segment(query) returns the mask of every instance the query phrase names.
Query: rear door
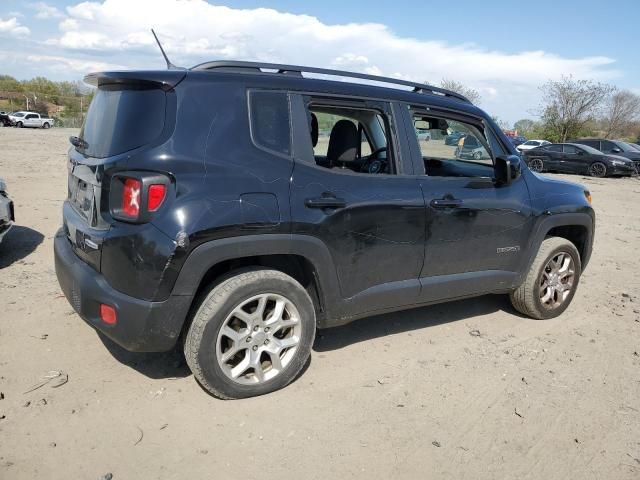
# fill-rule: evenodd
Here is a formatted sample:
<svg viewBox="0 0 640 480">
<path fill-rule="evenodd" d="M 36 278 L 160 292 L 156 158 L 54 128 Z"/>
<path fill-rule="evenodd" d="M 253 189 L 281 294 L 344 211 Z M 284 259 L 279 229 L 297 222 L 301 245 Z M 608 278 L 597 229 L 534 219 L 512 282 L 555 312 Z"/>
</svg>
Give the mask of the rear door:
<svg viewBox="0 0 640 480">
<path fill-rule="evenodd" d="M 564 171 L 568 173 L 586 173 L 588 168 L 588 156 L 582 150 L 575 146 L 565 144 L 563 147 L 563 159 Z"/>
<path fill-rule="evenodd" d="M 432 140 L 414 149 L 416 162 L 414 166 L 426 202 L 426 233 L 424 266 L 421 271 L 422 296 L 425 301 L 500 289 L 511 284 L 523 259 L 524 249 L 531 230 L 531 209 L 528 191 L 524 178 L 520 177 L 509 185 L 497 185 L 494 179 L 493 159 L 498 154 L 505 155 L 507 151 L 480 118 L 424 107 L 414 107 L 410 110 L 411 122 L 428 120 L 432 125 Z M 474 135 L 483 146 L 481 159 L 463 160 L 456 158 L 455 148 L 445 144 L 443 137 L 452 129 Z"/>
<path fill-rule="evenodd" d="M 331 254 L 338 278 L 339 295 L 365 311 L 416 303 L 420 288 L 418 278 L 422 267 L 424 252 L 425 221 L 423 197 L 417 180 L 413 174 L 410 156 L 405 155 L 406 137 L 397 121 L 397 108 L 385 101 L 336 99 L 321 95 L 302 95 L 292 94 L 295 155 L 295 164 L 291 184 L 291 214 L 294 234 L 311 235 L 321 240 Z M 353 141 L 354 131 L 360 132 L 357 147 Z"/>
</svg>

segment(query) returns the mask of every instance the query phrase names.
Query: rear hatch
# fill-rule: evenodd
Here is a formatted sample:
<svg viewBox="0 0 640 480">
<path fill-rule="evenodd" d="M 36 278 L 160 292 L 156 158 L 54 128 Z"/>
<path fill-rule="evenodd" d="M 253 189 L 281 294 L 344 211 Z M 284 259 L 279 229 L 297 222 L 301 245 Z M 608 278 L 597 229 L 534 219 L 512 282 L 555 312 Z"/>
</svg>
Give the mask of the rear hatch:
<svg viewBox="0 0 640 480">
<path fill-rule="evenodd" d="M 127 169 L 130 157 L 159 138 L 164 130 L 167 100 L 166 93 L 184 78 L 186 72 L 178 71 L 159 72 L 110 72 L 90 75 L 84 80 L 98 87 L 89 108 L 79 135 L 71 138 L 72 146 L 69 151 L 68 174 L 68 197 L 65 203 L 63 227 L 77 255 L 87 262 L 96 270 L 100 271 L 101 245 L 110 228 L 108 198 L 110 171 Z"/>
</svg>

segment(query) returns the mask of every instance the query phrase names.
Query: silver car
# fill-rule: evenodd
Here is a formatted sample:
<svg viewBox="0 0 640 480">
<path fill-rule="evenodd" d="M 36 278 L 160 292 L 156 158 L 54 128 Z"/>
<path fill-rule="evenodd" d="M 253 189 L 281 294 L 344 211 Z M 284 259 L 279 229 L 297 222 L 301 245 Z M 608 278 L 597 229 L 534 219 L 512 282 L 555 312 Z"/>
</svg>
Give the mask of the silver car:
<svg viewBox="0 0 640 480">
<path fill-rule="evenodd" d="M 5 181 L 0 178 L 0 243 L 13 224 L 15 219 L 14 214 L 14 206 L 8 195 Z"/>
</svg>

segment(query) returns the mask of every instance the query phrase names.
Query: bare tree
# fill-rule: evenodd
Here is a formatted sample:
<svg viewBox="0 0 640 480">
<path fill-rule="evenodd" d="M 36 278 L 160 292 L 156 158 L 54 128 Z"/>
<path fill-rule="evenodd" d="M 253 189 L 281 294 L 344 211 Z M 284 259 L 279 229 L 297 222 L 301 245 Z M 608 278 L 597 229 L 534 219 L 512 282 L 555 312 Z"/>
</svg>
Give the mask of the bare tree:
<svg viewBox="0 0 640 480">
<path fill-rule="evenodd" d="M 609 98 L 605 107 L 603 118 L 605 138 L 609 138 L 621 136 L 629 129 L 634 121 L 640 117 L 640 96 L 629 91 L 623 90 L 612 94 Z"/>
<path fill-rule="evenodd" d="M 447 89 L 460 94 L 464 96 L 470 100 L 474 104 L 478 103 L 481 99 L 481 95 L 477 90 L 467 87 L 463 84 L 454 80 L 450 79 L 443 78 L 440 84 L 441 88 Z"/>
<path fill-rule="evenodd" d="M 558 81 L 550 80 L 540 87 L 543 94 L 542 121 L 550 139 L 564 143 L 569 137 L 578 136 L 585 124 L 595 118 L 605 98 L 613 92 L 614 88 L 606 84 L 598 83 L 588 80 L 577 80 L 570 76 L 564 77 Z"/>
</svg>

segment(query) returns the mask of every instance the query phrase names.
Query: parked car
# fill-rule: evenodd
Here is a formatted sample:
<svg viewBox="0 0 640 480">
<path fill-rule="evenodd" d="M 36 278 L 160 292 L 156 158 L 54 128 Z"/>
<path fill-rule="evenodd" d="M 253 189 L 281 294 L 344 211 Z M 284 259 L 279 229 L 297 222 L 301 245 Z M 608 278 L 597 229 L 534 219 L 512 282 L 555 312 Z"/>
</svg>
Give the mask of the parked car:
<svg viewBox="0 0 640 480">
<path fill-rule="evenodd" d="M 457 131 L 453 131 L 453 132 L 445 136 L 444 141 L 445 145 L 457 145 L 460 139 L 465 136 L 465 133 Z"/>
<path fill-rule="evenodd" d="M 491 158 L 482 143 L 473 135 L 467 135 L 459 140 L 458 146 L 455 151 L 455 155 L 457 159 L 477 160 L 486 159 L 490 160 Z"/>
<path fill-rule="evenodd" d="M 34 128 L 42 128 L 47 129 L 53 126 L 54 121 L 53 119 L 35 112 L 29 112 L 21 111 L 10 114 L 9 117 L 11 124 L 19 128 L 27 127 Z"/>
<path fill-rule="evenodd" d="M 7 127 L 7 126 L 11 126 L 11 122 L 9 118 L 9 114 L 7 112 L 1 111 L 0 112 L 0 126 Z"/>
<path fill-rule="evenodd" d="M 589 175 L 594 177 L 617 176 L 630 176 L 636 173 L 634 163 L 626 158 L 614 155 L 608 155 L 586 145 L 566 143 L 567 144 L 551 144 L 522 152 L 525 160 L 531 169 L 536 172 L 546 171 Z"/>
<path fill-rule="evenodd" d="M 516 147 L 519 152 L 523 152 L 527 150 L 531 149 L 550 144 L 552 142 L 549 142 L 545 140 L 529 140 L 521 144 Z"/>
<path fill-rule="evenodd" d="M 5 181 L 0 178 L 0 243 L 11 228 L 15 220 L 14 209 L 14 205 L 8 195 L 7 188 Z"/>
<path fill-rule="evenodd" d="M 571 143 L 586 145 L 596 149 L 605 154 L 623 157 L 633 161 L 635 165 L 636 172 L 640 173 L 640 152 L 636 151 L 636 149 L 630 145 L 620 140 L 598 139 L 591 139 L 582 139 L 570 140 Z"/>
<path fill-rule="evenodd" d="M 508 137 L 512 144 L 516 147 L 526 142 L 527 140 L 525 137 L 521 136 L 517 136 L 513 137 Z"/>
<path fill-rule="evenodd" d="M 515 309 L 533 318 L 544 319 L 559 316 L 570 305 L 591 255 L 595 221 L 590 194 L 584 186 L 537 176 L 529 170 L 491 117 L 458 93 L 403 80 L 307 67 L 216 60 L 183 70 L 101 72 L 84 79 L 97 87 L 79 136 L 69 138 L 68 194 L 54 243 L 56 275 L 67 300 L 86 322 L 125 348 L 134 351 L 167 351 L 180 340 L 188 365 L 203 388 L 219 398 L 241 398 L 264 394 L 286 386 L 301 372 L 311 353 L 316 329 L 336 326 L 376 314 L 491 293 L 509 294 Z M 491 153 L 489 161 L 460 160 L 434 142 L 418 142 L 414 126 L 417 119 L 434 132 L 465 130 Z M 329 145 L 318 141 L 318 124 L 330 127 Z M 366 79 L 386 87 L 339 80 L 348 78 Z M 367 141 L 371 154 L 362 155 L 361 143 Z M 304 77 L 309 72 L 324 75 L 322 79 Z"/>
</svg>

